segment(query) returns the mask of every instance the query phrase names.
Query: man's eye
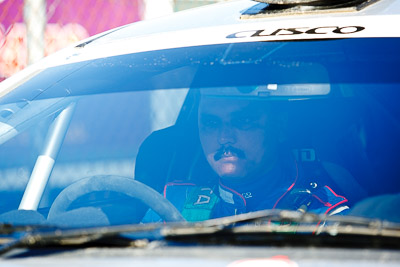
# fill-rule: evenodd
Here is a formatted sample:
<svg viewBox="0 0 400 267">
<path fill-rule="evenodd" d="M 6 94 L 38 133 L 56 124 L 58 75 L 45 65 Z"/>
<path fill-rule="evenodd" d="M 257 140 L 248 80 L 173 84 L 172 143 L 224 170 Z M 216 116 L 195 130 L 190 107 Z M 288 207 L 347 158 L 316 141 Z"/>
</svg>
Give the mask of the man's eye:
<svg viewBox="0 0 400 267">
<path fill-rule="evenodd" d="M 237 118 L 237 119 L 233 121 L 233 124 L 236 128 L 244 130 L 249 129 L 255 126 L 255 122 L 254 119 L 248 117 L 245 117 L 241 118 Z"/>
<path fill-rule="evenodd" d="M 214 119 L 203 119 L 202 118 L 201 123 L 204 128 L 213 129 L 217 128 L 219 124 L 218 120 Z"/>
</svg>

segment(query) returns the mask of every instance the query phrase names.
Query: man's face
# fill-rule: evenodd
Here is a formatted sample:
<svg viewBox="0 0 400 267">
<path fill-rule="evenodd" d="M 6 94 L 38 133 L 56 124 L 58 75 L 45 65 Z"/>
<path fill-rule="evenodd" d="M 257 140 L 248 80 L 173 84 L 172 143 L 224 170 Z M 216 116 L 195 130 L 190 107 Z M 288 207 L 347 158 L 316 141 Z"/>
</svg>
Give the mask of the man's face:
<svg viewBox="0 0 400 267">
<path fill-rule="evenodd" d="M 224 99 L 206 96 L 202 96 L 199 107 L 199 113 L 198 120 L 200 140 L 203 150 L 208 162 L 215 172 L 222 178 L 242 178 L 247 177 L 264 169 L 268 169 L 274 164 L 276 151 L 277 135 L 278 130 L 272 126 L 264 107 L 259 103 L 252 101 L 237 99 Z"/>
</svg>

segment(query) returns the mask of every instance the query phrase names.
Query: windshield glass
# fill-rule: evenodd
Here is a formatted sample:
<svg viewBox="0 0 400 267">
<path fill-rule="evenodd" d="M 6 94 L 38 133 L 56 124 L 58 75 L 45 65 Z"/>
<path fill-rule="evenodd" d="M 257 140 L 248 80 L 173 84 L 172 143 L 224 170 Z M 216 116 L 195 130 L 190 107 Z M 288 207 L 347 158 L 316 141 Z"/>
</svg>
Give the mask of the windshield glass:
<svg viewBox="0 0 400 267">
<path fill-rule="evenodd" d="M 199 46 L 137 53 L 58 66 L 44 70 L 0 99 L 0 221 L 17 224 L 42 223 L 71 227 L 177 221 L 200 221 L 268 209 L 284 209 L 323 214 L 354 215 L 400 222 L 398 208 L 400 187 L 398 163 L 400 146 L 400 110 L 398 104 L 400 78 L 397 74 L 400 42 L 398 38 L 352 39 L 286 42 L 260 42 Z"/>
</svg>

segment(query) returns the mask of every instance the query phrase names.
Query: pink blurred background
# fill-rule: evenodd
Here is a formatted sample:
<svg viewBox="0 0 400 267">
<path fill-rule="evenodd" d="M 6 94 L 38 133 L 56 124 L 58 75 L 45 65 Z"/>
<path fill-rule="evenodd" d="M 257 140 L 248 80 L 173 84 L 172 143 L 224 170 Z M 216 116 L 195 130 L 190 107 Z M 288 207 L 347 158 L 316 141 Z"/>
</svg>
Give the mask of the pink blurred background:
<svg viewBox="0 0 400 267">
<path fill-rule="evenodd" d="M 137 21 L 142 19 L 143 15 L 144 5 L 143 0 L 46 0 L 46 6 L 47 24 L 45 32 L 45 56 L 50 54 L 72 43 L 104 31 L 123 25 Z M 0 0 L 0 81 L 1 81 L 27 66 L 26 29 L 23 18 L 24 0 Z"/>
</svg>

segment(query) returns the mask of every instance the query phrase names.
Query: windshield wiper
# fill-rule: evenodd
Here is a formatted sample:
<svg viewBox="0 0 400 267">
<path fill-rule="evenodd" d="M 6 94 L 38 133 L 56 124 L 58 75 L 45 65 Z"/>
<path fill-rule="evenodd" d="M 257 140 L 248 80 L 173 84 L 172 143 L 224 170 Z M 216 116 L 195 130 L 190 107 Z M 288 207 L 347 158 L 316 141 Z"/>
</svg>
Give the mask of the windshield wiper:
<svg viewBox="0 0 400 267">
<path fill-rule="evenodd" d="M 49 226 L 39 224 L 19 225 L 15 225 L 7 223 L 0 223 L 0 235 L 8 235 L 17 232 L 28 232 L 32 231 L 36 229 L 45 228 L 49 228 Z"/>
<path fill-rule="evenodd" d="M 136 246 L 137 244 L 141 245 L 143 243 L 137 242 L 131 238 L 127 238 L 121 235 L 124 233 L 147 233 L 154 232 L 153 236 L 158 237 L 160 234 L 156 234 L 165 224 L 137 224 L 133 225 L 110 226 L 100 227 L 78 228 L 42 227 L 37 228 L 30 226 L 15 226 L 20 230 L 28 230 L 24 232 L 13 231 L 13 233 L 19 232 L 15 238 L 7 237 L 10 241 L 0 246 L 0 256 L 15 248 L 29 248 L 55 246 L 78 246 L 90 244 L 99 244 L 123 246 Z"/>
<path fill-rule="evenodd" d="M 315 232 L 316 227 L 320 226 L 324 226 L 321 230 L 322 232 L 329 233 L 333 235 L 342 232 L 357 234 L 378 235 L 384 235 L 400 237 L 400 224 L 382 220 L 365 218 L 362 217 L 337 215 L 331 216 L 324 214 L 318 214 L 287 210 L 275 210 L 265 210 L 215 219 L 194 223 L 197 227 L 188 228 L 184 230 L 181 227 L 176 229 L 170 227 L 165 230 L 170 234 L 182 231 L 188 232 L 192 231 L 199 232 L 199 226 L 207 232 L 211 229 L 220 230 L 235 229 L 233 230 L 246 229 L 253 229 L 263 227 L 272 231 L 286 231 L 281 226 L 290 227 L 294 227 L 298 230 L 295 232 Z M 333 231 L 334 227 L 337 231 Z"/>
<path fill-rule="evenodd" d="M 273 244 L 278 245 L 302 246 L 306 245 L 351 247 L 354 246 L 383 247 L 400 248 L 400 224 L 381 220 L 339 215 L 334 216 L 285 210 L 265 210 L 235 216 L 216 219 L 194 224 L 192 227 L 171 227 L 162 229 L 162 233 L 166 240 L 190 243 L 191 242 L 210 244 L 225 243 L 234 244 L 257 245 Z"/>
<path fill-rule="evenodd" d="M 135 246 L 146 244 L 143 240 L 163 240 L 167 242 L 202 243 L 208 243 L 219 244 L 223 243 L 238 244 L 267 244 L 304 245 L 308 244 L 327 245 L 361 244 L 365 243 L 369 246 L 388 247 L 400 248 L 400 225 L 395 223 L 358 217 L 342 216 L 331 216 L 283 210 L 266 210 L 229 217 L 225 217 L 199 222 L 190 222 L 143 224 L 68 229 L 64 228 L 44 227 L 33 228 L 26 226 L 25 231 L 21 236 L 5 244 L 0 247 L 0 254 L 4 254 L 14 248 L 21 247 L 27 248 L 53 246 L 83 246 L 96 245 Z M 23 226 L 19 230 L 24 230 Z"/>
</svg>

